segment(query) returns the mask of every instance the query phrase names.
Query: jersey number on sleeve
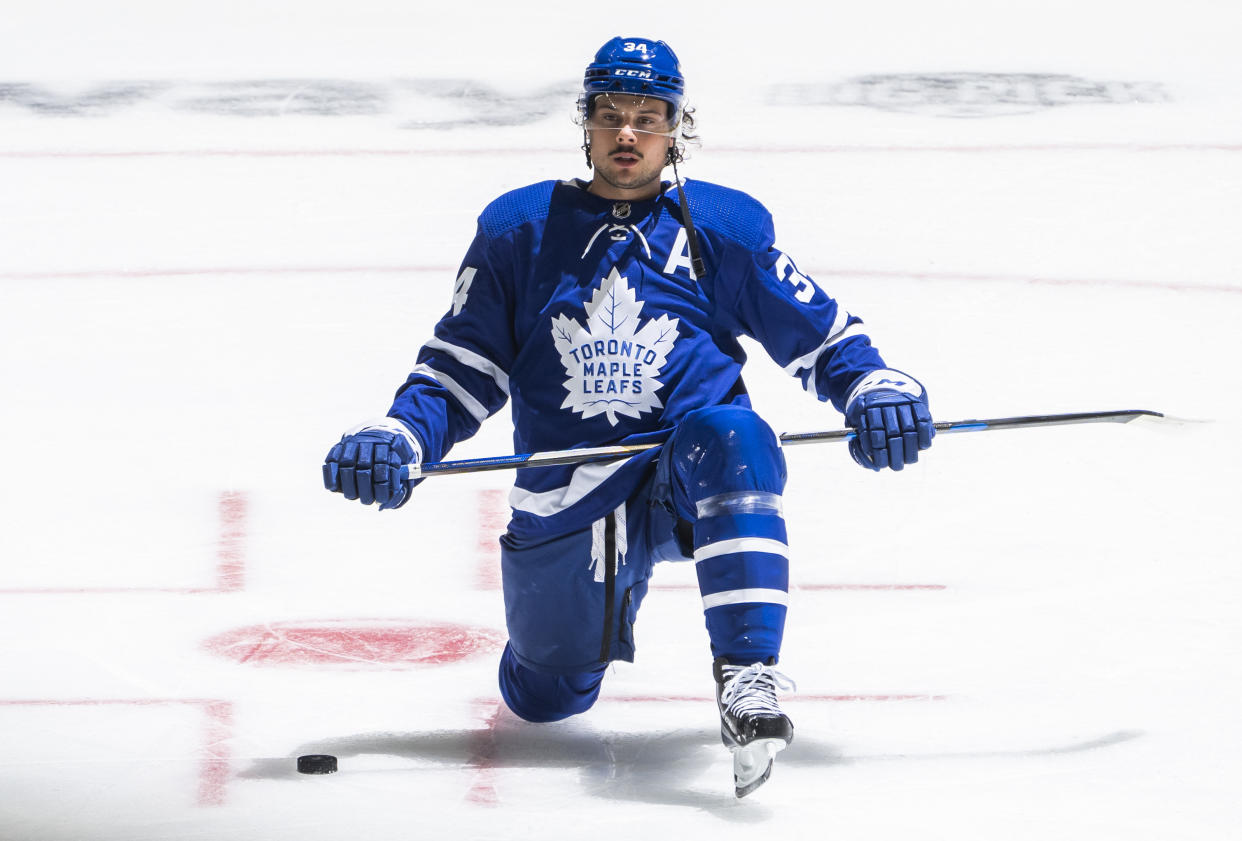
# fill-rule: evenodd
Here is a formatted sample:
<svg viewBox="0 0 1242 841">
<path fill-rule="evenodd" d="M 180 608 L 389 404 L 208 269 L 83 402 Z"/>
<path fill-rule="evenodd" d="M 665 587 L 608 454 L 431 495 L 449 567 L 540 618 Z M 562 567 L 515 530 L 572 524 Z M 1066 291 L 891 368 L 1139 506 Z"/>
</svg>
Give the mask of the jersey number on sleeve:
<svg viewBox="0 0 1242 841">
<path fill-rule="evenodd" d="M 458 315 L 465 305 L 472 282 L 477 271 L 475 267 L 465 267 L 457 279 L 454 287 L 452 315 Z"/>
<path fill-rule="evenodd" d="M 781 280 L 792 284 L 796 287 L 795 299 L 804 304 L 810 302 L 816 291 L 816 286 L 809 278 L 797 271 L 792 261 L 783 252 L 774 265 L 774 271 Z"/>
</svg>

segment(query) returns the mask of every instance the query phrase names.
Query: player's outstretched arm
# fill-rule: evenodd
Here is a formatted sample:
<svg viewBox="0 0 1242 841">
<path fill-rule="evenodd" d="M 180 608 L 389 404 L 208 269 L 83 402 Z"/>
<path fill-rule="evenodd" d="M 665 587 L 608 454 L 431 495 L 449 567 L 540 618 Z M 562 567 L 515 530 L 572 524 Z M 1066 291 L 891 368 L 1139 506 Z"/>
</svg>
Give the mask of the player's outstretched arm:
<svg viewBox="0 0 1242 841">
<path fill-rule="evenodd" d="M 846 402 L 845 419 L 857 434 L 849 443 L 851 455 L 862 466 L 878 471 L 886 467 L 896 470 L 917 462 L 919 452 L 930 447 L 935 430 L 929 408 L 926 389 L 915 379 L 899 371 L 884 369 L 871 372 L 858 380 L 851 388 Z"/>
<path fill-rule="evenodd" d="M 405 465 L 422 462 L 422 449 L 417 439 L 403 423 L 393 418 L 383 418 L 359 426 L 345 433 L 327 454 L 322 471 L 326 490 L 343 494 L 347 499 L 360 501 L 364 505 L 379 503 L 380 510 L 397 508 L 404 504 L 417 481 L 401 481 L 399 471 Z"/>
</svg>

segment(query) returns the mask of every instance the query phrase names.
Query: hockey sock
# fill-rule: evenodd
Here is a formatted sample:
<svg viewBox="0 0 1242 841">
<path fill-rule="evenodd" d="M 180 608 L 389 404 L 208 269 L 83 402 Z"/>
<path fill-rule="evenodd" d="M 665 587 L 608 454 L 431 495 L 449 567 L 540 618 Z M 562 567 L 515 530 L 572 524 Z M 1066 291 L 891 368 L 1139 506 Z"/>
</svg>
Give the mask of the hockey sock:
<svg viewBox="0 0 1242 841">
<path fill-rule="evenodd" d="M 788 548 L 780 494 L 757 491 L 739 491 L 710 497 L 697 502 L 698 518 L 694 526 L 694 557 L 713 657 L 725 657 L 731 664 L 746 665 L 779 657 L 788 600 Z"/>
</svg>

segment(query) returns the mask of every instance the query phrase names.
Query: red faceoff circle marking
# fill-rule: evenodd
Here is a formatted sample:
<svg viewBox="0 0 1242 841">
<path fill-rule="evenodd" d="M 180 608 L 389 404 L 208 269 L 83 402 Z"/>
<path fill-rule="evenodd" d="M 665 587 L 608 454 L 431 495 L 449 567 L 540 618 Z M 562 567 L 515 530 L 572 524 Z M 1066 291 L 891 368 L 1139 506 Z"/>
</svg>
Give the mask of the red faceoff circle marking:
<svg viewBox="0 0 1242 841">
<path fill-rule="evenodd" d="M 506 636 L 496 630 L 446 623 L 414 623 L 390 620 L 334 620 L 318 622 L 285 622 L 249 626 L 221 633 L 205 641 L 202 646 L 213 654 L 244 664 L 271 666 L 297 666 L 398 669 L 414 665 L 442 665 L 498 650 L 505 644 Z"/>
</svg>

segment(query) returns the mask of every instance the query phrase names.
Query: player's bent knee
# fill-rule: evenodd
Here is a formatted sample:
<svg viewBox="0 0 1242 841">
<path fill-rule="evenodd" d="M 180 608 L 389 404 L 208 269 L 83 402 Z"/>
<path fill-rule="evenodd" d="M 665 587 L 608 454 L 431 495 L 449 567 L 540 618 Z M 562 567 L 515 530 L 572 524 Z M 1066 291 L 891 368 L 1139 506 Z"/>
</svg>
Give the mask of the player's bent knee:
<svg viewBox="0 0 1242 841">
<path fill-rule="evenodd" d="M 694 411 L 686 416 L 676 434 L 675 460 L 677 469 L 682 473 L 692 497 L 697 496 L 696 488 L 721 490 L 740 489 L 755 487 L 779 493 L 785 483 L 785 465 L 778 438 L 769 425 L 753 410 L 742 406 L 724 405 Z"/>
<path fill-rule="evenodd" d="M 734 462 L 745 462 L 750 454 L 771 454 L 779 451 L 779 442 L 771 427 L 755 412 L 749 408 L 731 405 L 722 405 L 695 411 L 689 414 L 682 423 L 679 435 L 691 449 L 702 451 L 714 450 L 729 455 Z"/>
<path fill-rule="evenodd" d="M 568 675 L 559 675 L 537 672 L 520 664 L 512 652 L 511 646 L 507 645 L 499 663 L 499 686 L 502 698 L 513 713 L 526 721 L 544 723 L 559 721 L 590 709 L 598 698 L 603 678 L 604 666 L 592 671 Z"/>
</svg>

